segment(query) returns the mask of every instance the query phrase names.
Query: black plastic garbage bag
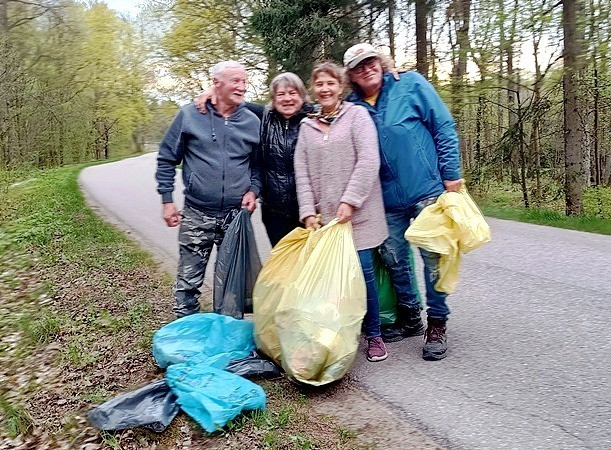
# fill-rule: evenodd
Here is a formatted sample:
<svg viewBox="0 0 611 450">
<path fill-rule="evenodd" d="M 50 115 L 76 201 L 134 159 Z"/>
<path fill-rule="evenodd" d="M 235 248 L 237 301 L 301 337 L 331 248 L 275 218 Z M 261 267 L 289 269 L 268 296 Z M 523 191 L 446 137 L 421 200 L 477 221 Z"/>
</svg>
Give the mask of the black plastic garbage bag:
<svg viewBox="0 0 611 450">
<path fill-rule="evenodd" d="M 218 250 L 214 280 L 214 287 L 213 308 L 215 313 L 231 316 L 238 319 L 242 319 L 245 312 L 252 312 L 252 289 L 261 268 L 261 264 L 256 245 L 253 229 L 250 218 L 250 214 L 246 208 L 242 208 L 227 230 L 223 242 Z"/>
<path fill-rule="evenodd" d="M 283 376 L 277 365 L 270 361 L 261 357 L 255 350 L 253 353 L 247 357 L 233 360 L 229 363 L 225 370 L 226 370 L 242 377 L 252 379 L 252 378 L 269 379 L 277 378 Z"/>
<path fill-rule="evenodd" d="M 176 396 L 171 392 L 165 380 L 162 379 L 134 391 L 116 397 L 89 411 L 88 418 L 92 426 L 102 430 L 119 430 L 138 427 L 144 427 L 160 433 L 166 429 L 179 411 L 179 407 Z"/>
</svg>

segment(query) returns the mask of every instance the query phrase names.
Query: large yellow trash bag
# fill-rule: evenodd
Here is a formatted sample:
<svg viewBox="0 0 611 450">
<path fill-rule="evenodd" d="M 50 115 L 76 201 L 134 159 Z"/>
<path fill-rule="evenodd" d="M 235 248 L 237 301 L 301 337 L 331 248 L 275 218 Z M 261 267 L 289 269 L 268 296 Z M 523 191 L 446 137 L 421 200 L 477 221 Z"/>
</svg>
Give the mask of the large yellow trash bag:
<svg viewBox="0 0 611 450">
<path fill-rule="evenodd" d="M 320 237 L 296 280 L 284 291 L 280 309 L 275 313 L 275 322 L 281 349 L 282 365 L 288 375 L 297 381 L 313 385 L 323 385 L 342 378 L 350 368 L 356 355 L 362 321 L 366 311 L 366 287 L 359 260 L 354 244 L 351 223 L 339 224 L 336 219 L 313 233 Z"/>
<path fill-rule="evenodd" d="M 436 203 L 425 208 L 417 217 L 405 232 L 405 238 L 412 244 L 429 251 L 441 254 L 440 267 L 440 278 L 434 287 L 439 291 L 449 293 L 454 292 L 458 282 L 460 262 L 460 253 L 466 253 L 477 248 L 491 239 L 490 229 L 479 209 L 467 192 L 464 187 L 458 192 L 445 192 L 437 199 Z"/>
<path fill-rule="evenodd" d="M 254 337 L 257 347 L 274 360 L 277 364 L 281 364 L 281 352 L 274 322 L 274 315 L 277 311 L 285 289 L 297 278 L 312 248 L 314 238 L 313 231 L 300 228 L 296 228 L 280 240 L 272 250 L 266 263 L 260 272 L 253 290 Z"/>
</svg>

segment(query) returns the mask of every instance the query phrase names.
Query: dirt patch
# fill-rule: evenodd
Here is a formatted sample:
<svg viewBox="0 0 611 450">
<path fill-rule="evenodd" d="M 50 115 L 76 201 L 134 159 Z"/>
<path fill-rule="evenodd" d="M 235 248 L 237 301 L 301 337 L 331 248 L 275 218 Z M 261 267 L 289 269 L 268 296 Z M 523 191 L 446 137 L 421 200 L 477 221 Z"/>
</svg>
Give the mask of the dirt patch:
<svg viewBox="0 0 611 450">
<path fill-rule="evenodd" d="M 411 425 L 401 412 L 391 408 L 381 401 L 360 389 L 358 384 L 348 378 L 341 383 L 326 390 L 310 393 L 314 411 L 319 414 L 332 416 L 339 425 L 353 431 L 356 435 L 356 442 L 364 448 L 395 449 L 407 450 L 412 449 L 443 449 L 444 447 L 418 429 Z"/>
</svg>

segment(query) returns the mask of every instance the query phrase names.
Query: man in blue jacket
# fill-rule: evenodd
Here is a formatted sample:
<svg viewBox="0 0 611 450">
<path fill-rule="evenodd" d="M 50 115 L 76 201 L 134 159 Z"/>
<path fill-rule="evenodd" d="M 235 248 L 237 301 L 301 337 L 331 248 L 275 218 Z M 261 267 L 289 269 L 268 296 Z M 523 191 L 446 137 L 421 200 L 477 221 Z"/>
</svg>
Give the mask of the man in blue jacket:
<svg viewBox="0 0 611 450">
<path fill-rule="evenodd" d="M 431 84 L 422 76 L 415 72 L 402 73 L 397 81 L 389 71 L 390 67 L 386 59 L 370 45 L 362 43 L 349 48 L 344 55 L 344 64 L 354 91 L 347 100 L 363 106 L 368 110 L 377 127 L 380 148 L 381 164 L 380 175 L 390 236 L 379 249 L 391 277 L 398 299 L 396 323 L 383 331 L 383 338 L 388 342 L 398 341 L 406 337 L 424 334 L 424 326 L 420 315 L 421 309 L 410 247 L 403 235 L 412 220 L 444 191 L 458 191 L 462 185 L 458 139 L 454 122 L 447 108 Z M 445 357 L 447 348 L 446 321 L 450 312 L 446 302 L 447 294 L 434 289 L 439 276 L 439 255 L 420 249 L 424 264 L 427 305 L 427 322 L 423 358 L 427 360 L 437 360 Z"/>
<path fill-rule="evenodd" d="M 254 211 L 261 186 L 259 171 L 253 156 L 259 141 L 260 122 L 257 116 L 243 107 L 247 78 L 245 67 L 234 61 L 223 61 L 212 67 L 211 73 L 217 94 L 217 105 L 207 104 L 208 114 L 200 114 L 193 103 L 182 107 L 161 142 L 157 162 L 156 178 L 163 205 L 163 217 L 169 227 L 179 226 L 179 261 L 178 274 L 174 287 L 176 303 L 174 311 L 179 318 L 197 312 L 201 309 L 198 300 L 210 254 L 214 244 L 220 246 L 229 225 L 244 205 L 250 212 Z M 185 204 L 182 214 L 178 212 L 173 202 L 174 179 L 177 165 L 182 164 Z"/>
</svg>

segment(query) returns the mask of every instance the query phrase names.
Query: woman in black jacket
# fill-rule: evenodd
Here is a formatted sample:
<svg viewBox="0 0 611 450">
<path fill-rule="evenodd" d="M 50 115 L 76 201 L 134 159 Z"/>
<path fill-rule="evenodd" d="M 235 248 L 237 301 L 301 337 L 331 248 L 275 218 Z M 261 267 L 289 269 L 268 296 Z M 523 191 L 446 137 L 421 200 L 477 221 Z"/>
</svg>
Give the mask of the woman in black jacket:
<svg viewBox="0 0 611 450">
<path fill-rule="evenodd" d="M 301 121 L 312 108 L 305 86 L 299 77 L 293 73 L 286 72 L 278 75 L 272 80 L 270 87 L 271 102 L 265 110 L 261 120 L 261 142 L 258 154 L 262 180 L 261 200 L 262 204 L 262 219 L 272 246 L 276 245 L 279 240 L 296 227 L 304 226 L 300 223 L 296 190 L 293 158 Z"/>
<path fill-rule="evenodd" d="M 295 73 L 285 72 L 275 76 L 270 85 L 270 95 L 272 100 L 265 108 L 258 104 L 246 102 L 245 106 L 257 115 L 261 120 L 261 140 L 257 155 L 262 181 L 262 189 L 260 196 L 262 207 L 262 219 L 272 246 L 276 245 L 281 238 L 297 227 L 303 226 L 299 219 L 293 159 L 298 134 L 301 121 L 311 110 L 311 104 L 305 85 Z M 213 89 L 201 94 L 195 102 L 198 110 L 204 114 L 207 100 L 215 101 Z"/>
</svg>

